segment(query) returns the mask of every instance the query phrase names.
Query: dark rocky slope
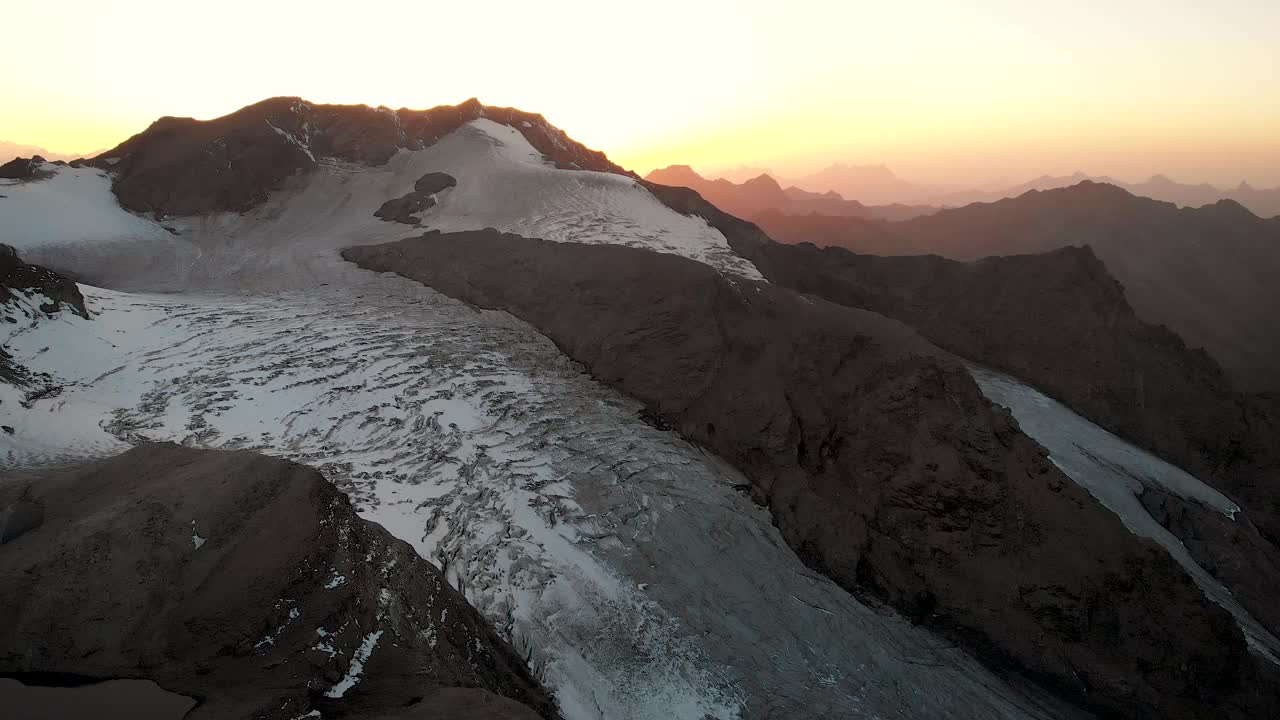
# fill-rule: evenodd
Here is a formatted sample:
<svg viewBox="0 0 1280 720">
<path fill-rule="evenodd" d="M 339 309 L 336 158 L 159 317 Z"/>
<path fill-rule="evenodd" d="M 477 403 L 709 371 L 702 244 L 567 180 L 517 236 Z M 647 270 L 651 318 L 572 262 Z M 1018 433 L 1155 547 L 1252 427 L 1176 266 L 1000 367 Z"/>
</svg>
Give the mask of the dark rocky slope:
<svg viewBox="0 0 1280 720">
<path fill-rule="evenodd" d="M 45 160 L 41 156 L 36 155 L 29 158 L 16 157 L 0 166 L 0 179 L 29 179 L 35 175 L 39 166 Z"/>
<path fill-rule="evenodd" d="M 908 255 L 933 253 L 964 262 L 994 255 L 1039 253 L 1067 246 L 1089 245 L 1123 287 L 1136 313 L 1147 322 L 1166 325 L 1193 346 L 1204 348 L 1223 366 L 1239 388 L 1248 391 L 1280 391 L 1280 326 L 1273 314 L 1280 302 L 1280 228 L 1227 199 L 1195 210 L 1136 196 L 1112 185 L 1084 182 L 1071 187 L 1034 192 L 988 204 L 975 204 L 901 222 L 881 223 L 833 218 L 825 221 L 776 215 L 760 218 L 768 234 L 782 243 L 812 242 L 821 246 L 836 246 L 862 253 Z"/>
<path fill-rule="evenodd" d="M 724 233 L 731 246 L 773 282 L 849 306 L 866 308 L 904 321 L 943 348 L 1024 379 L 1106 429 L 1178 465 L 1237 500 L 1271 544 L 1280 544 L 1280 434 L 1266 418 L 1259 398 L 1240 394 L 1218 364 L 1202 351 L 1188 348 L 1173 331 L 1144 322 L 1128 304 L 1127 293 L 1089 249 L 1065 248 L 1047 254 L 990 258 L 966 264 L 936 256 L 880 257 L 851 253 L 841 249 L 774 243 L 759 227 L 722 212 L 691 191 L 649 184 L 656 197 L 679 212 L 703 217 Z"/>
<path fill-rule="evenodd" d="M 626 173 L 602 154 L 580 145 L 540 116 L 511 108 L 488 107 L 473 99 L 459 105 L 420 110 L 373 108 L 367 106 L 317 105 L 298 98 L 283 97 L 269 99 L 207 122 L 166 116 L 96 160 L 115 173 L 114 190 L 124 208 L 161 215 L 188 215 L 219 211 L 242 211 L 261 202 L 289 176 L 315 168 L 318 159 L 329 158 L 371 165 L 383 165 L 400 149 L 423 149 L 472 119 L 485 118 L 513 127 L 559 168 Z"/>
<path fill-rule="evenodd" d="M 247 452 L 204 451 L 160 444 L 140 446 L 124 454 L 36 481 L 0 486 L 4 531 L 0 546 L 0 673 L 67 673 L 91 678 L 142 677 L 201 702 L 189 718 L 297 718 L 315 710 L 327 718 L 553 718 L 554 706 L 518 657 L 432 566 L 379 527 L 358 518 L 344 496 L 311 468 Z"/>
<path fill-rule="evenodd" d="M 995 664 L 1012 663 L 1090 707 L 1124 716 L 1213 717 L 1225 706 L 1244 716 L 1262 717 L 1275 706 L 1257 705 L 1253 662 L 1227 613 L 1209 603 L 1166 553 L 1134 535 L 1047 460 L 1042 449 L 1019 431 L 1009 414 L 987 402 L 961 363 L 903 325 L 877 314 L 817 300 L 769 284 L 727 278 L 692 260 L 630 248 L 547 243 L 488 230 L 418 238 L 344 251 L 344 257 L 372 270 L 397 272 L 476 305 L 505 309 L 537 327 L 597 377 L 647 403 L 655 418 L 722 455 L 752 479 L 754 497 L 768 505 L 781 532 L 803 560 L 851 590 L 875 594 L 916 619 L 951 635 Z"/>
<path fill-rule="evenodd" d="M 1230 589 L 1236 600 L 1273 633 L 1280 627 L 1280 603 L 1276 603 L 1276 592 L 1280 587 L 1280 556 L 1273 545 L 1263 539 L 1247 514 L 1239 514 L 1233 519 L 1193 501 L 1155 489 L 1146 488 L 1139 499 L 1155 519 L 1179 539 L 1198 563 Z"/>
<path fill-rule="evenodd" d="M 820 247 L 841 247 L 857 253 L 879 255 L 913 255 L 924 254 L 896 231 L 896 225 L 881 219 L 860 217 L 849 217 L 814 211 L 806 214 L 789 214 L 773 210 L 768 210 L 747 217 L 770 237 L 781 243 L 790 244 L 810 243 Z"/>
</svg>

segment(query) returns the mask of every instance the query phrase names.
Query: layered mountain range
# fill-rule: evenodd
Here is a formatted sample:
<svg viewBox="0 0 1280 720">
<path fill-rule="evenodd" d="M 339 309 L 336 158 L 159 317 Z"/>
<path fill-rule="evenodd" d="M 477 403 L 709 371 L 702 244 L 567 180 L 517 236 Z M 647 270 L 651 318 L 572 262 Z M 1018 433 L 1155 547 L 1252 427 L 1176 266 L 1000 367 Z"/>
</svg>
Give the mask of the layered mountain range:
<svg viewBox="0 0 1280 720">
<path fill-rule="evenodd" d="M 1274 361 L 1280 351 L 1280 327 L 1274 322 L 1272 308 L 1280 306 L 1280 290 L 1272 280 L 1280 270 L 1280 233 L 1275 222 L 1261 219 L 1231 200 L 1193 209 L 1135 196 L 1119 187 L 1086 181 L 1068 188 L 1027 194 L 989 204 L 975 204 L 896 224 L 826 216 L 795 217 L 771 212 L 755 219 L 777 241 L 840 247 L 860 253 L 887 255 L 935 254 L 965 262 L 988 256 L 1043 252 L 1067 246 L 1089 246 L 1124 287 L 1126 297 L 1143 320 L 1167 326 L 1192 345 L 1203 348 L 1222 365 L 1243 390 L 1280 391 L 1280 377 Z"/>
<path fill-rule="evenodd" d="M 796 214 L 815 213 L 832 216 L 873 218 L 887 220 L 902 220 L 935 212 L 936 206 L 891 204 L 867 207 L 857 200 L 847 199 L 834 191 L 810 192 L 795 186 L 784 188 L 769 174 L 763 173 L 737 184 L 725 179 L 707 180 L 686 165 L 675 165 L 649 172 L 644 179 L 658 184 L 692 189 L 723 210 L 743 218 L 751 218 L 768 211 Z"/>
<path fill-rule="evenodd" d="M 1017 245 L 998 258 L 883 257 L 775 240 L 740 215 L 756 195 L 791 208 L 848 210 L 841 221 L 899 238 L 946 216 L 984 242 L 1002 225 L 969 208 L 893 223 L 856 214 L 858 203 L 784 190 L 766 179 L 707 192 L 640 180 L 532 114 L 470 102 L 424 111 L 325 105 L 278 97 L 211 121 L 166 118 L 87 164 L 28 163 L 31 171 L 0 186 L 0 241 L 9 244 L 0 338 L 11 373 L 0 380 L 0 467 L 24 480 L 0 497 L 7 519 L 0 560 L 25 579 L 0 587 L 0 601 L 19 622 L 0 641 L 0 673 L 68 673 L 87 679 L 133 676 L 242 715 L 274 703 L 276 717 L 416 717 L 717 718 L 893 716 L 930 718 L 1271 717 L 1280 709 L 1280 620 L 1269 600 L 1280 583 L 1276 411 L 1177 328 L 1155 325 L 1097 240 L 1088 249 Z M 30 597 L 118 597 L 117 581 L 136 588 L 127 609 L 30 601 Z M 1163 210 L 1131 216 L 1092 211 L 1129 239 Z M 35 641 L 39 627 L 95 627 L 58 646 Z M 70 574 L 119 566 L 91 587 L 68 588 Z M 1185 288 L 1214 312 L 1227 312 L 1203 284 Z M 1250 243 L 1249 235 L 1198 236 L 1200 242 Z M 93 538 L 112 538 L 108 555 L 88 552 Z"/>
<path fill-rule="evenodd" d="M 817 193 L 836 192 L 844 197 L 875 205 L 896 204 L 957 207 L 979 202 L 994 202 L 1035 190 L 1043 191 L 1068 187 L 1086 181 L 1116 185 L 1136 195 L 1188 207 L 1198 207 L 1226 200 L 1237 202 L 1264 218 L 1280 215 L 1280 188 L 1256 188 L 1243 181 L 1233 188 L 1222 189 L 1206 183 L 1194 184 L 1182 183 L 1159 174 L 1140 182 L 1127 182 L 1108 176 L 1097 176 L 1079 172 L 1062 176 L 1044 175 L 1016 185 L 990 183 L 980 189 L 911 182 L 901 178 L 885 165 L 853 165 L 838 163 L 811 174 L 778 181 Z"/>
</svg>

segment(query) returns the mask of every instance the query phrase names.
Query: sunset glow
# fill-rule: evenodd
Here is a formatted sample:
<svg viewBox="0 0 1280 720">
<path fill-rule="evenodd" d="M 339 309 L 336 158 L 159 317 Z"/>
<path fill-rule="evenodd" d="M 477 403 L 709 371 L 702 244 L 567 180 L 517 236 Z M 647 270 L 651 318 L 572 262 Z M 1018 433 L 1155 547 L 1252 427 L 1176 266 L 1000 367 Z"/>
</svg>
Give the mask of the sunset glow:
<svg viewBox="0 0 1280 720">
<path fill-rule="evenodd" d="M 0 8 L 10 50 L 0 82 L 0 139 L 80 154 L 113 146 L 163 115 L 218 116 L 272 95 L 300 95 L 313 101 L 420 108 L 478 97 L 485 103 L 541 112 L 570 135 L 640 173 L 675 162 L 711 171 L 748 163 L 795 175 L 835 162 L 886 163 L 902 176 L 933 182 L 972 182 L 1076 171 L 1138 179 L 1158 172 L 1196 183 L 1280 185 L 1280 3 L 1253 0 L 1044 3 L 987 0 L 965 3 L 760 2 L 526 3 L 315 2 L 304 4 L 235 0 L 207 3 L 15 0 Z"/>
</svg>

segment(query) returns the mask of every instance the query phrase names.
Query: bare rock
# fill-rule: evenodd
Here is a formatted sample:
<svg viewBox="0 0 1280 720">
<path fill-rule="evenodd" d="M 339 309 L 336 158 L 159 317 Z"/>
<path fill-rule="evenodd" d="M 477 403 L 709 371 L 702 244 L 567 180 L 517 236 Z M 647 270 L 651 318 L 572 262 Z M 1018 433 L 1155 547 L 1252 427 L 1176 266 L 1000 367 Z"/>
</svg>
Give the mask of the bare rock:
<svg viewBox="0 0 1280 720">
<path fill-rule="evenodd" d="M 554 703 L 528 674 L 525 664 L 433 566 L 378 526 L 358 518 L 344 496 L 311 468 L 245 451 L 209 451 L 153 444 L 34 482 L 7 485 L 0 492 L 0 505 L 28 518 L 21 533 L 6 532 L 0 551 L 0 611 L 7 620 L 0 629 L 0 673 L 67 673 L 94 678 L 138 677 L 201 701 L 191 718 L 253 717 L 291 719 L 318 710 L 325 718 L 449 717 L 441 708 L 501 707 L 502 713 L 475 716 L 520 718 L 555 717 Z"/>
</svg>

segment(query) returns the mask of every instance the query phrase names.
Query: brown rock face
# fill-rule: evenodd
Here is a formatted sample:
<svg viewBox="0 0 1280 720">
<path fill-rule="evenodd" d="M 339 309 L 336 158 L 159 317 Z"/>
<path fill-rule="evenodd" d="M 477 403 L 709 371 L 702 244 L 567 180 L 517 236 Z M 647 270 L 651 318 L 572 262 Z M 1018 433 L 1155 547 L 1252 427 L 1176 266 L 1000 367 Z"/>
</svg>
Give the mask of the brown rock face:
<svg viewBox="0 0 1280 720">
<path fill-rule="evenodd" d="M 343 495 L 311 468 L 247 452 L 199 451 L 172 445 L 144 445 L 111 459 L 39 480 L 0 488 L 0 513 L 17 520 L 0 541 L 0 609 L 7 621 L 0 627 L 0 673 L 70 673 L 91 678 L 140 677 L 201 701 L 190 718 L 296 718 L 318 709 L 326 718 L 465 717 L 468 708 L 494 707 L 492 717 L 531 718 L 555 716 L 554 704 L 530 676 L 521 660 L 430 564 L 378 526 L 359 520 Z"/>
<path fill-rule="evenodd" d="M 818 300 L 772 285 L 724 277 L 695 261 L 630 248 L 549 243 L 486 231 L 443 235 L 436 233 L 385 245 L 347 249 L 343 256 L 371 270 L 397 272 L 477 305 L 506 310 L 536 326 L 598 378 L 636 397 L 664 422 L 722 455 L 752 479 L 755 496 L 770 507 L 776 523 L 801 558 L 850 590 L 873 593 L 915 618 L 952 635 L 992 663 L 1013 663 L 1091 707 L 1125 716 L 1210 717 L 1237 692 L 1251 666 L 1241 635 L 1224 611 L 1209 603 L 1167 554 L 1125 530 L 1120 522 L 1050 464 L 1041 448 L 1020 432 L 1008 414 L 988 403 L 961 364 L 902 324 L 879 315 Z"/>
<path fill-rule="evenodd" d="M 39 156 L 35 156 L 31 158 L 15 158 L 3 164 L 0 164 L 0 179 L 27 179 L 32 177 L 35 173 L 38 166 Z"/>
<path fill-rule="evenodd" d="M 14 300 L 16 292 L 38 293 L 47 297 L 50 301 L 40 308 L 46 312 L 57 312 L 64 305 L 83 317 L 88 317 L 83 298 L 77 285 L 72 281 L 48 269 L 23 262 L 13 247 L 0 243 L 0 304 L 6 304 Z"/>
<path fill-rule="evenodd" d="M 400 149 L 422 149 L 471 120 L 485 117 L 519 130 L 533 146 L 560 167 L 627 174 L 604 155 L 576 143 L 540 116 L 511 108 L 489 108 L 473 99 L 456 106 L 443 106 L 427 110 L 394 110 L 364 106 L 316 105 L 294 97 L 272 98 L 211 121 L 165 117 L 96 160 L 119 158 L 115 164 L 100 164 L 115 173 L 114 190 L 121 204 L 130 210 L 167 215 L 189 215 L 220 211 L 243 211 L 263 201 L 291 175 L 312 169 L 320 157 L 372 165 L 383 165 Z"/>
</svg>

